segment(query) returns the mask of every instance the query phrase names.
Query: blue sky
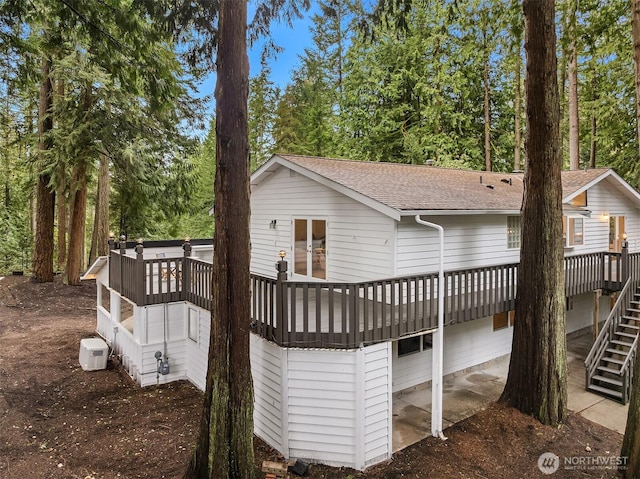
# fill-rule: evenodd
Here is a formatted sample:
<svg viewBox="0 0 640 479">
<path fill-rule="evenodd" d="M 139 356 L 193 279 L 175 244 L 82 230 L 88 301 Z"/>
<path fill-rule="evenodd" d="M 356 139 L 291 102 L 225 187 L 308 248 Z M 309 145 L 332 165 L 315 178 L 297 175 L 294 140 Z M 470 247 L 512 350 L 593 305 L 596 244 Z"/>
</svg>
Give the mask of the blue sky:
<svg viewBox="0 0 640 479">
<path fill-rule="evenodd" d="M 269 60 L 271 71 L 271 79 L 279 88 L 284 88 L 289 81 L 292 72 L 297 66 L 299 62 L 299 56 L 311 43 L 311 35 L 308 28 L 312 25 L 311 17 L 318 8 L 312 0 L 312 7 L 302 18 L 294 21 L 292 27 L 285 23 L 274 23 L 271 29 L 273 42 L 282 48 L 282 51 Z M 250 76 L 258 75 L 260 67 L 260 59 L 261 49 L 266 40 L 262 39 L 255 43 L 249 52 L 250 70 Z M 198 88 L 199 96 L 211 95 L 212 99 L 215 86 L 215 73 L 212 73 Z M 208 109 L 212 114 L 214 109 L 213 100 L 211 100 L 211 104 Z"/>
</svg>

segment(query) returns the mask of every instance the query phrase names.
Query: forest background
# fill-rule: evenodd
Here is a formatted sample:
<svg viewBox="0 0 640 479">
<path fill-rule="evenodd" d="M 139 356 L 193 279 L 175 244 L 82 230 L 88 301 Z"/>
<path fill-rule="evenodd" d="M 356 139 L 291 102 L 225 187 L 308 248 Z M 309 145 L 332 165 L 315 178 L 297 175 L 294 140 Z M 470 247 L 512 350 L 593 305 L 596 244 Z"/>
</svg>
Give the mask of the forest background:
<svg viewBox="0 0 640 479">
<path fill-rule="evenodd" d="M 194 42 L 193 31 L 178 36 L 165 26 L 169 14 L 156 17 L 129 1 L 36 0 L 19 2 L 0 1 L 0 202 L 0 232 L 0 275 L 31 270 L 36 235 L 38 192 L 47 191 L 55 212 L 55 267 L 57 271 L 81 270 L 104 251 L 109 234 L 143 240 L 213 236 L 213 220 L 209 215 L 213 197 L 215 137 L 203 100 L 194 94 L 198 84 L 212 71 L 212 63 L 194 61 L 184 42 Z M 431 159 L 436 166 L 504 171 L 524 170 L 524 75 L 523 20 L 520 2 L 501 0 L 414 1 L 409 14 L 390 15 L 382 22 L 372 20 L 373 6 L 358 0 L 318 0 L 308 34 L 311 39 L 286 85 L 275 84 L 269 61 L 279 48 L 266 41 L 259 69 L 250 79 L 249 120 L 252 171 L 276 152 L 419 164 Z M 612 167 L 636 188 L 640 184 L 631 12 L 628 0 L 558 0 L 558 64 L 562 117 L 562 142 L 566 168 Z"/>
</svg>

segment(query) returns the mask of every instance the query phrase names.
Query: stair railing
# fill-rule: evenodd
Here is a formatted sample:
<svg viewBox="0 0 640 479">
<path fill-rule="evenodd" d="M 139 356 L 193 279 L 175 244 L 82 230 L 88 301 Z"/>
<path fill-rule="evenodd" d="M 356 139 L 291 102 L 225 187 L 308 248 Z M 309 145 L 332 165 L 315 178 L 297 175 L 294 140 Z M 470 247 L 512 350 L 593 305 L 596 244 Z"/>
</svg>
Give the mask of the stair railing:
<svg viewBox="0 0 640 479">
<path fill-rule="evenodd" d="M 637 354 L 638 335 L 636 335 L 631 347 L 630 351 L 621 367 L 620 372 L 621 379 L 623 384 L 622 389 L 622 403 L 625 404 L 629 401 L 631 393 L 634 365 Z"/>
<path fill-rule="evenodd" d="M 590 384 L 591 378 L 595 375 L 599 362 L 604 356 L 609 343 L 614 338 L 614 333 L 622 318 L 629 306 L 635 288 L 631 288 L 632 279 L 628 278 L 616 302 L 606 320 L 585 361 L 586 379 L 586 387 Z"/>
</svg>

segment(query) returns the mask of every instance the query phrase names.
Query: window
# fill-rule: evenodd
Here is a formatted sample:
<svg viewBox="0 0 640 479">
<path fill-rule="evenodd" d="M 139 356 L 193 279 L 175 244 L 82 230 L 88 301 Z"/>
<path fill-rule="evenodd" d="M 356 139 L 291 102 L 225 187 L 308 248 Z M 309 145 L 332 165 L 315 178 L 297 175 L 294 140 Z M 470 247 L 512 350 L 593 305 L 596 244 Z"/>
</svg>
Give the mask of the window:
<svg viewBox="0 0 640 479">
<path fill-rule="evenodd" d="M 293 272 L 298 275 L 309 276 L 319 279 L 327 279 L 326 271 L 327 259 L 326 239 L 327 233 L 327 224 L 326 220 L 307 219 L 294 219 L 293 225 L 294 227 L 294 252 L 293 256 L 294 262 L 294 267 Z"/>
<path fill-rule="evenodd" d="M 587 192 L 585 191 L 574 197 L 571 201 L 571 205 L 579 207 L 586 207 L 587 205 Z"/>
<path fill-rule="evenodd" d="M 566 248 L 584 244 L 584 219 L 581 217 L 571 217 L 563 216 L 563 240 Z"/>
<path fill-rule="evenodd" d="M 197 343 L 198 341 L 198 311 L 190 308 L 188 310 L 188 335 L 189 339 Z"/>
<path fill-rule="evenodd" d="M 494 314 L 493 319 L 493 330 L 495 331 L 503 329 L 508 327 L 508 314 L 507 312 L 504 312 L 500 313 Z"/>
<path fill-rule="evenodd" d="M 514 322 L 515 314 L 515 310 L 506 311 L 501 313 L 494 314 L 493 319 L 493 331 L 497 331 L 508 327 L 513 326 Z"/>
<path fill-rule="evenodd" d="M 433 334 L 424 334 L 398 340 L 398 357 L 422 351 L 426 351 L 432 349 Z"/>
<path fill-rule="evenodd" d="M 421 340 L 420 336 L 414 336 L 409 338 L 398 340 L 398 357 L 413 353 L 421 351 Z"/>
<path fill-rule="evenodd" d="M 507 249 L 515 249 L 520 248 L 521 240 L 521 220 L 520 216 L 507 216 Z"/>
</svg>

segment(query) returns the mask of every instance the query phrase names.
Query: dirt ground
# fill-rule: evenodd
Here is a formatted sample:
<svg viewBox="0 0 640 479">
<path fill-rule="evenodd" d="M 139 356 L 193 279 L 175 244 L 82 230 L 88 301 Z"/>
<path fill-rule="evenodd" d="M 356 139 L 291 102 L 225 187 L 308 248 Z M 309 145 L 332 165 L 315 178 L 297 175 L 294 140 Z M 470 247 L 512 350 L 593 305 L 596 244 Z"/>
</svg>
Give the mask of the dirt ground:
<svg viewBox="0 0 640 479">
<path fill-rule="evenodd" d="M 90 281 L 78 287 L 65 286 L 58 280 L 51 284 L 35 284 L 23 277 L 8 277 L 0 280 L 0 479 L 78 478 L 82 479 L 143 478 L 179 478 L 184 470 L 196 437 L 202 394 L 189 383 L 176 383 L 166 386 L 139 388 L 111 359 L 105 371 L 84 372 L 78 364 L 79 343 L 82 338 L 95 336 L 95 284 Z M 446 430 L 447 441 L 429 438 L 394 455 L 392 460 L 362 472 L 316 465 L 309 468 L 311 478 L 387 479 L 404 478 L 488 478 L 503 479 L 548 477 L 571 478 L 598 478 L 615 477 L 614 471 L 585 467 L 565 469 L 564 464 L 554 475 L 544 476 L 537 466 L 541 453 L 552 452 L 561 459 L 618 455 L 623 436 L 573 414 L 561 428 L 546 427 L 512 409 L 493 404 L 486 410 Z M 278 460 L 278 454 L 256 438 L 256 465 L 265 459 Z"/>
</svg>

